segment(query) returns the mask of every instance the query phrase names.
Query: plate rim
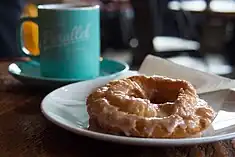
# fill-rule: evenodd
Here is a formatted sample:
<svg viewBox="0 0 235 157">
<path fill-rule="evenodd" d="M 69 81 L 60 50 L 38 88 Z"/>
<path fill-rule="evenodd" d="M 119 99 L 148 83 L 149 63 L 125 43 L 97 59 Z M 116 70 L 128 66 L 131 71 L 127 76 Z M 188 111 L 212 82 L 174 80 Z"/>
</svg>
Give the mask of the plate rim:
<svg viewBox="0 0 235 157">
<path fill-rule="evenodd" d="M 44 81 L 49 81 L 66 82 L 71 82 L 82 81 L 86 81 L 88 80 L 76 79 L 62 79 L 58 78 L 44 77 L 40 76 L 42 77 L 31 76 L 22 74 L 18 74 L 11 70 L 10 71 L 10 66 L 12 66 L 14 64 L 25 63 L 30 62 L 32 61 L 16 61 L 11 63 L 10 63 L 8 67 L 8 73 L 12 74 L 11 75 L 15 77 L 19 77 L 29 79 Z M 96 78 L 93 79 L 101 78 L 112 77 L 113 77 L 121 74 L 129 70 L 130 68 L 128 64 L 124 62 L 111 59 L 109 59 L 103 58 L 103 60 L 111 62 L 115 62 L 124 66 L 124 70 L 123 68 L 122 70 L 112 74 L 105 76 L 100 76 Z M 33 63 L 32 66 L 34 66 Z M 90 80 L 92 80 L 91 78 Z"/>
<path fill-rule="evenodd" d="M 71 88 L 71 87 L 76 85 L 78 83 L 71 83 L 73 84 L 66 85 L 56 89 L 51 92 L 44 97 L 41 103 L 40 108 L 42 113 L 46 118 L 47 119 L 58 126 L 64 129 L 72 132 L 79 135 L 99 140 L 112 142 L 117 143 L 121 143 L 130 145 L 149 146 L 174 146 L 191 145 L 207 143 L 210 143 L 222 140 L 227 140 L 235 137 L 235 132 L 233 133 L 219 135 L 204 137 L 191 138 L 173 139 L 164 139 L 146 138 L 130 137 L 113 135 L 109 134 L 101 133 L 77 127 L 74 127 L 68 124 L 61 123 L 59 120 L 57 120 L 49 115 L 45 109 L 45 106 L 48 105 L 46 102 L 50 97 L 53 93 L 68 87 Z M 229 91 L 234 92 L 233 90 L 229 89 L 228 88 Z"/>
</svg>

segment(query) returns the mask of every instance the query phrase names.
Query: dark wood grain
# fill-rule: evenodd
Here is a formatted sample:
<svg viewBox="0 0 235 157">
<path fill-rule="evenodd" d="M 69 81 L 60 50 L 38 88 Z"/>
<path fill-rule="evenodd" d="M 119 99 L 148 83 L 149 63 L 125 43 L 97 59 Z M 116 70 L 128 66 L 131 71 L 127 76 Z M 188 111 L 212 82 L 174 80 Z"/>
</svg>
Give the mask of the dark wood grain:
<svg viewBox="0 0 235 157">
<path fill-rule="evenodd" d="M 42 99 L 49 91 L 25 86 L 12 78 L 7 72 L 8 62 L 0 62 L 0 157 L 81 157 L 110 156 L 114 157 L 116 156 L 129 157 L 133 156 L 138 157 L 210 157 L 235 157 L 235 152 L 230 141 L 223 141 L 216 143 L 196 146 L 176 148 L 140 147 L 121 145 L 99 141 L 84 137 L 79 136 L 58 127 L 44 118 L 40 111 L 40 103 Z"/>
</svg>

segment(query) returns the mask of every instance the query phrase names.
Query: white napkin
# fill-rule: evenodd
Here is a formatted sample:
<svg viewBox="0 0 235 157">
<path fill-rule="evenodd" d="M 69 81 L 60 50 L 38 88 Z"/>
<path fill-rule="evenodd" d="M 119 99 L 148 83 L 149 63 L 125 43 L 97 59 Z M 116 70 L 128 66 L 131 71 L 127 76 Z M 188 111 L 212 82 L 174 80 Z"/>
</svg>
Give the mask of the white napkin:
<svg viewBox="0 0 235 157">
<path fill-rule="evenodd" d="M 212 92 L 229 89 L 234 88 L 235 88 L 235 80 L 230 79 L 226 78 L 216 75 L 204 72 L 190 68 L 174 63 L 168 60 L 157 57 L 152 55 L 148 55 L 144 60 L 138 72 L 141 74 L 150 75 L 160 75 L 169 77 L 174 78 L 183 79 L 188 81 L 192 83 L 196 89 L 199 95 L 200 94 L 206 93 L 208 92 Z"/>
</svg>

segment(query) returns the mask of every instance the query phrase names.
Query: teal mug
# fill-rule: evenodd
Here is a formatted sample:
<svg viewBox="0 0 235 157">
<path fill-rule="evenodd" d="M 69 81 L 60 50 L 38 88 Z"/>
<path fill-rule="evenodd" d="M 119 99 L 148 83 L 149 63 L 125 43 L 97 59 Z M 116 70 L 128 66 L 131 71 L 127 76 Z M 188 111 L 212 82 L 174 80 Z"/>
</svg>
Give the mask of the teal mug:
<svg viewBox="0 0 235 157">
<path fill-rule="evenodd" d="M 38 5 L 38 17 L 27 17 L 21 18 L 20 22 L 20 26 L 18 30 L 18 40 L 20 52 L 25 56 L 30 57 L 34 61 L 40 64 L 41 75 L 45 77 L 65 79 L 75 79 L 86 80 L 95 78 L 99 76 L 100 71 L 100 9 L 98 5 L 70 4 L 48 4 L 44 5 Z M 29 21 L 36 23 L 39 27 L 39 42 L 40 56 L 33 56 L 28 53 L 25 49 L 23 45 L 22 34 L 22 23 Z"/>
</svg>

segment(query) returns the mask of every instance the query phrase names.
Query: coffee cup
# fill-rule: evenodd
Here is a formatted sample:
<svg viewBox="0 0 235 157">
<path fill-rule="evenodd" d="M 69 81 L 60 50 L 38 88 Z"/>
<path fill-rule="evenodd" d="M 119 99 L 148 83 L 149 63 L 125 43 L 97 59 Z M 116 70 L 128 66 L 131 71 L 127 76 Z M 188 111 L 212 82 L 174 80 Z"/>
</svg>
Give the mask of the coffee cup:
<svg viewBox="0 0 235 157">
<path fill-rule="evenodd" d="M 18 29 L 18 37 L 19 49 L 22 55 L 29 57 L 34 61 L 40 64 L 41 75 L 45 77 L 65 79 L 75 79 L 86 80 L 98 77 L 100 72 L 100 9 L 98 5 L 92 5 L 78 3 L 74 4 L 52 4 L 38 5 L 38 17 L 24 17 L 20 19 L 20 25 Z M 39 42 L 40 56 L 34 56 L 25 49 L 22 38 L 22 24 L 29 21 L 38 24 L 39 34 Z"/>
</svg>

